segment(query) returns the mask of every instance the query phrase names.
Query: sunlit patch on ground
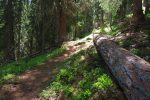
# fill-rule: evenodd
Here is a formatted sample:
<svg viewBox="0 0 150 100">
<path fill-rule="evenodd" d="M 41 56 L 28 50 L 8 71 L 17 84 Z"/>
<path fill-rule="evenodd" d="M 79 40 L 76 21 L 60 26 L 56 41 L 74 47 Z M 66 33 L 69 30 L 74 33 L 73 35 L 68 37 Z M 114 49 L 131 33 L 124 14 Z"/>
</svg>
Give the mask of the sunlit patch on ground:
<svg viewBox="0 0 150 100">
<path fill-rule="evenodd" d="M 107 100 L 112 99 L 118 99 L 124 96 L 122 94 L 110 77 L 108 73 L 102 68 L 104 64 L 100 59 L 97 55 L 95 49 L 91 48 L 91 49 L 81 51 L 76 54 L 72 56 L 68 59 L 57 65 L 58 68 L 60 68 L 53 81 L 51 81 L 48 87 L 39 94 L 41 98 L 46 99 L 52 98 L 55 100 L 61 97 L 61 99 L 68 100 L 85 100 L 89 99 L 93 100 L 98 99 L 103 99 Z"/>
<path fill-rule="evenodd" d="M 36 67 L 36 65 L 41 65 L 45 64 L 42 62 L 53 57 L 64 51 L 64 49 L 62 48 L 58 49 L 57 49 L 51 52 L 40 55 L 33 58 L 27 59 L 29 58 L 19 60 L 19 61 L 14 62 L 4 65 L 0 66 L 0 84 L 6 81 L 7 80 L 14 78 L 16 75 L 20 73 L 25 71 L 26 70 L 30 69 L 34 67 Z"/>
</svg>

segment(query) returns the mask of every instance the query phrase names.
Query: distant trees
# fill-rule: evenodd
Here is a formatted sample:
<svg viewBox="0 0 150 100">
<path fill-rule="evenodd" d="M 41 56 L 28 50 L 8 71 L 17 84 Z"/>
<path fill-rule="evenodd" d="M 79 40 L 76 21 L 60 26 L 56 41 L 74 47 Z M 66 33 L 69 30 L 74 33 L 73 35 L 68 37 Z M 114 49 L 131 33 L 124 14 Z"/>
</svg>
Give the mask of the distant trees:
<svg viewBox="0 0 150 100">
<path fill-rule="evenodd" d="M 100 4 L 100 5 L 106 13 L 108 13 L 112 15 L 116 15 L 118 10 L 122 4 L 123 0 L 99 0 Z"/>
<path fill-rule="evenodd" d="M 111 18 L 114 18 L 114 20 L 117 20 L 115 16 L 118 16 L 119 19 L 123 19 L 127 16 L 125 15 L 128 14 L 128 12 L 133 13 L 133 18 L 132 16 L 133 22 L 133 24 L 137 25 L 145 20 L 145 16 L 148 12 L 150 7 L 149 5 L 149 1 L 147 0 L 143 0 L 143 3 L 142 0 L 95 0 L 99 2 L 99 4 L 105 13 L 105 16 L 109 16 L 110 20 L 109 19 L 110 24 L 113 19 Z M 145 6 L 145 14 L 143 13 L 143 6 Z"/>
<path fill-rule="evenodd" d="M 23 2 L 24 4 L 23 0 L 16 0 L 14 3 L 14 9 L 13 7 L 14 11 L 14 38 L 15 44 L 14 48 L 15 58 L 16 60 L 20 58 L 21 54 L 20 56 L 20 50 L 21 46 L 20 41 L 21 43 L 21 34 L 22 20 L 23 6 Z"/>
<path fill-rule="evenodd" d="M 0 47 L 0 55 L 1 57 L 0 62 L 4 62 L 13 60 L 17 60 L 23 56 L 27 55 L 27 46 L 26 44 L 28 40 L 27 38 L 27 34 L 30 32 L 26 29 L 29 29 L 30 27 L 27 13 L 26 12 L 28 8 L 28 5 L 30 5 L 26 3 L 30 1 L 28 0 L 1 0 L 0 3 L 1 1 L 0 15 L 1 20 L 0 27 L 0 36 L 1 40 Z"/>
<path fill-rule="evenodd" d="M 134 24 L 138 23 L 144 20 L 144 16 L 149 12 L 148 0 L 144 0 L 144 5 L 146 8 L 145 15 L 143 14 L 142 7 L 142 0 L 85 0 L 0 0 L 0 61 L 5 62 L 5 61 L 16 60 L 20 59 L 20 58 L 34 55 L 56 47 L 60 47 L 64 41 L 78 38 L 82 38 L 85 34 L 90 33 L 95 26 L 97 27 L 109 24 L 110 26 L 115 22 L 122 20 L 129 14 L 133 13 L 133 16 Z M 132 9 L 133 7 L 133 11 L 132 13 Z"/>
<path fill-rule="evenodd" d="M 68 33 L 70 27 L 68 24 L 70 20 L 66 20 L 71 16 L 72 16 L 75 5 L 72 5 L 76 3 L 72 0 L 42 0 L 0 0 L 0 21 L 1 19 L 0 26 L 0 38 L 2 42 L 0 42 L 0 57 L 2 57 L 2 59 L 0 59 L 0 61 L 4 62 L 6 61 L 17 60 L 21 58 L 22 57 L 30 56 L 61 46 L 61 45 L 67 38 L 67 31 Z"/>
<path fill-rule="evenodd" d="M 150 10 L 150 1 L 149 0 L 145 0 L 143 1 L 143 5 L 145 8 L 145 15 L 147 15 Z"/>
</svg>

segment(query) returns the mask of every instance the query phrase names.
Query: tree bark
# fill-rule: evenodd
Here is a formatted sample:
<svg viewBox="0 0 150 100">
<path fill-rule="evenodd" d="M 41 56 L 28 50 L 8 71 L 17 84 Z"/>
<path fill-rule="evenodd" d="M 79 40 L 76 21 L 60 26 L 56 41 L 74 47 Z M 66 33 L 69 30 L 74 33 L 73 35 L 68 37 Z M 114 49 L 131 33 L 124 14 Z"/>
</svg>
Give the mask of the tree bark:
<svg viewBox="0 0 150 100">
<path fill-rule="evenodd" d="M 16 30 L 15 33 L 16 34 L 15 39 L 16 37 L 15 46 L 15 53 L 16 51 L 15 56 L 16 62 L 21 56 L 20 50 L 21 46 L 21 43 L 20 45 L 21 41 L 21 23 L 22 25 L 21 20 L 23 8 L 23 2 L 24 1 L 20 0 L 18 1 L 19 5 L 18 6 L 16 1 L 16 5 L 13 6 L 16 6 L 15 13 L 15 21 L 14 26 Z"/>
<path fill-rule="evenodd" d="M 14 17 L 13 4 L 13 0 L 7 0 L 7 2 L 5 2 L 5 7 L 4 16 L 5 20 L 4 33 L 5 31 L 4 40 L 5 54 L 5 59 L 8 60 L 14 60 L 15 59 L 14 48 L 15 43 L 14 38 L 14 28 L 13 30 L 14 26 Z"/>
<path fill-rule="evenodd" d="M 123 2 L 121 6 L 120 7 L 120 8 L 118 12 L 118 16 L 120 20 L 123 20 L 126 16 L 127 4 L 127 0 L 123 0 Z"/>
<path fill-rule="evenodd" d="M 94 38 L 94 43 L 99 55 L 101 55 L 105 61 L 108 66 L 108 68 L 112 74 L 114 78 L 115 78 L 125 94 L 128 100 L 150 100 L 150 64 L 141 58 L 118 46 L 106 37 L 102 37 L 98 36 Z"/>
<path fill-rule="evenodd" d="M 63 7 L 63 2 L 60 0 L 58 2 L 58 13 L 59 19 L 58 17 L 59 23 L 58 29 L 59 39 L 59 45 L 61 45 L 64 41 L 66 38 L 66 31 L 67 25 L 67 21 L 66 17 L 67 17 Z"/>
<path fill-rule="evenodd" d="M 144 16 L 142 8 L 142 0 L 133 0 L 133 20 L 135 24 L 136 25 L 144 21 Z"/>
<path fill-rule="evenodd" d="M 101 26 L 105 25 L 104 24 L 104 12 L 105 11 L 101 10 Z"/>
</svg>

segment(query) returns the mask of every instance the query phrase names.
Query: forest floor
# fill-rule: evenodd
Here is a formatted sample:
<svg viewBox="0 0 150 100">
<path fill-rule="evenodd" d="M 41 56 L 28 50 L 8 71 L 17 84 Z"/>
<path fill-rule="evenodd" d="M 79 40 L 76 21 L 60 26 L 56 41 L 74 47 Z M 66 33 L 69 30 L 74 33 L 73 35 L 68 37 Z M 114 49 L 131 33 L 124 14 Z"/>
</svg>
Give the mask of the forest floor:
<svg viewBox="0 0 150 100">
<path fill-rule="evenodd" d="M 93 45 L 92 40 L 92 35 L 89 35 L 89 36 L 83 39 L 73 42 L 66 43 L 66 47 L 67 49 L 62 53 L 58 55 L 52 59 L 50 59 L 39 65 L 33 69 L 25 71 L 25 72 L 21 74 L 16 76 L 13 80 L 9 81 L 0 87 L 0 100 L 36 100 L 37 97 L 36 96 L 38 92 L 46 86 L 47 86 L 49 80 L 53 79 L 54 74 L 56 73 L 58 69 L 57 69 L 56 65 L 61 62 L 68 58 L 72 55 L 80 51 L 81 50 L 88 48 L 88 47 Z"/>
<path fill-rule="evenodd" d="M 80 39 L 76 41 L 72 41 L 66 42 L 63 46 L 67 49 L 53 58 L 48 60 L 47 60 L 41 64 L 16 76 L 16 77 L 11 80 L 7 81 L 4 85 L 0 86 L 0 100 L 60 100 L 61 98 L 61 94 L 65 94 L 61 91 L 66 91 L 67 96 L 68 95 L 67 100 L 82 100 L 86 100 L 90 98 L 91 96 L 91 100 L 98 100 L 102 97 L 102 100 L 111 100 L 113 99 L 111 98 L 116 98 L 114 100 L 123 100 L 125 99 L 120 99 L 123 95 L 115 84 L 116 83 L 113 83 L 109 77 L 108 73 L 107 73 L 100 68 L 106 66 L 102 64 L 105 63 L 98 58 L 92 59 L 90 59 L 96 57 L 97 54 L 93 55 L 93 51 L 88 51 L 89 54 L 90 52 L 90 56 L 85 53 L 87 53 L 87 51 L 82 53 L 82 50 L 86 50 L 94 45 L 93 44 L 92 34 L 90 34 L 90 35 L 82 39 Z M 143 31 L 137 32 L 129 32 L 117 34 L 116 35 L 112 37 L 120 46 L 143 58 L 148 61 L 150 61 L 150 47 L 149 45 L 150 41 L 149 28 L 145 27 L 144 26 Z M 93 63 L 98 63 L 96 62 L 102 62 L 99 64 L 95 64 Z M 120 98 L 116 99 L 118 96 Z M 65 100 L 67 99 L 63 99 L 61 100 Z M 69 98 L 68 97 L 71 97 L 71 99 Z"/>
<path fill-rule="evenodd" d="M 144 59 L 149 62 L 150 62 L 150 24 L 142 24 L 135 28 L 127 22 L 128 24 L 124 26 L 121 25 L 121 23 L 118 23 L 111 26 L 111 28 L 108 26 L 95 30 L 95 33 L 101 33 L 105 35 L 107 35 L 120 46 L 126 49 L 136 55 Z M 150 23 L 150 21 L 146 21 L 145 23 Z M 123 22 L 123 23 L 127 23 L 125 22 L 127 21 Z"/>
<path fill-rule="evenodd" d="M 140 32 L 135 32 L 129 31 L 124 33 L 118 34 L 116 36 L 117 44 L 133 53 L 134 54 L 146 60 L 146 61 L 150 62 L 150 26 L 146 25 L 148 26 L 145 25 L 144 27 L 144 24 L 141 28 Z"/>
</svg>

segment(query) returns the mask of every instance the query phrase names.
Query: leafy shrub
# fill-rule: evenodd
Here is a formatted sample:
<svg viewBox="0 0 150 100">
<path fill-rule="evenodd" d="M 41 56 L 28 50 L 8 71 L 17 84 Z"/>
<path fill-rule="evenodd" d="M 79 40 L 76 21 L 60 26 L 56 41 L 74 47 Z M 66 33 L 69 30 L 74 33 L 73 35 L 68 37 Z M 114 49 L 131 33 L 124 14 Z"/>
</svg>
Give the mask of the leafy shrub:
<svg viewBox="0 0 150 100">
<path fill-rule="evenodd" d="M 71 83 L 73 81 L 74 77 L 74 76 L 69 70 L 65 69 L 61 69 L 59 74 L 57 76 L 57 81 L 60 81 L 64 83 Z"/>
</svg>

